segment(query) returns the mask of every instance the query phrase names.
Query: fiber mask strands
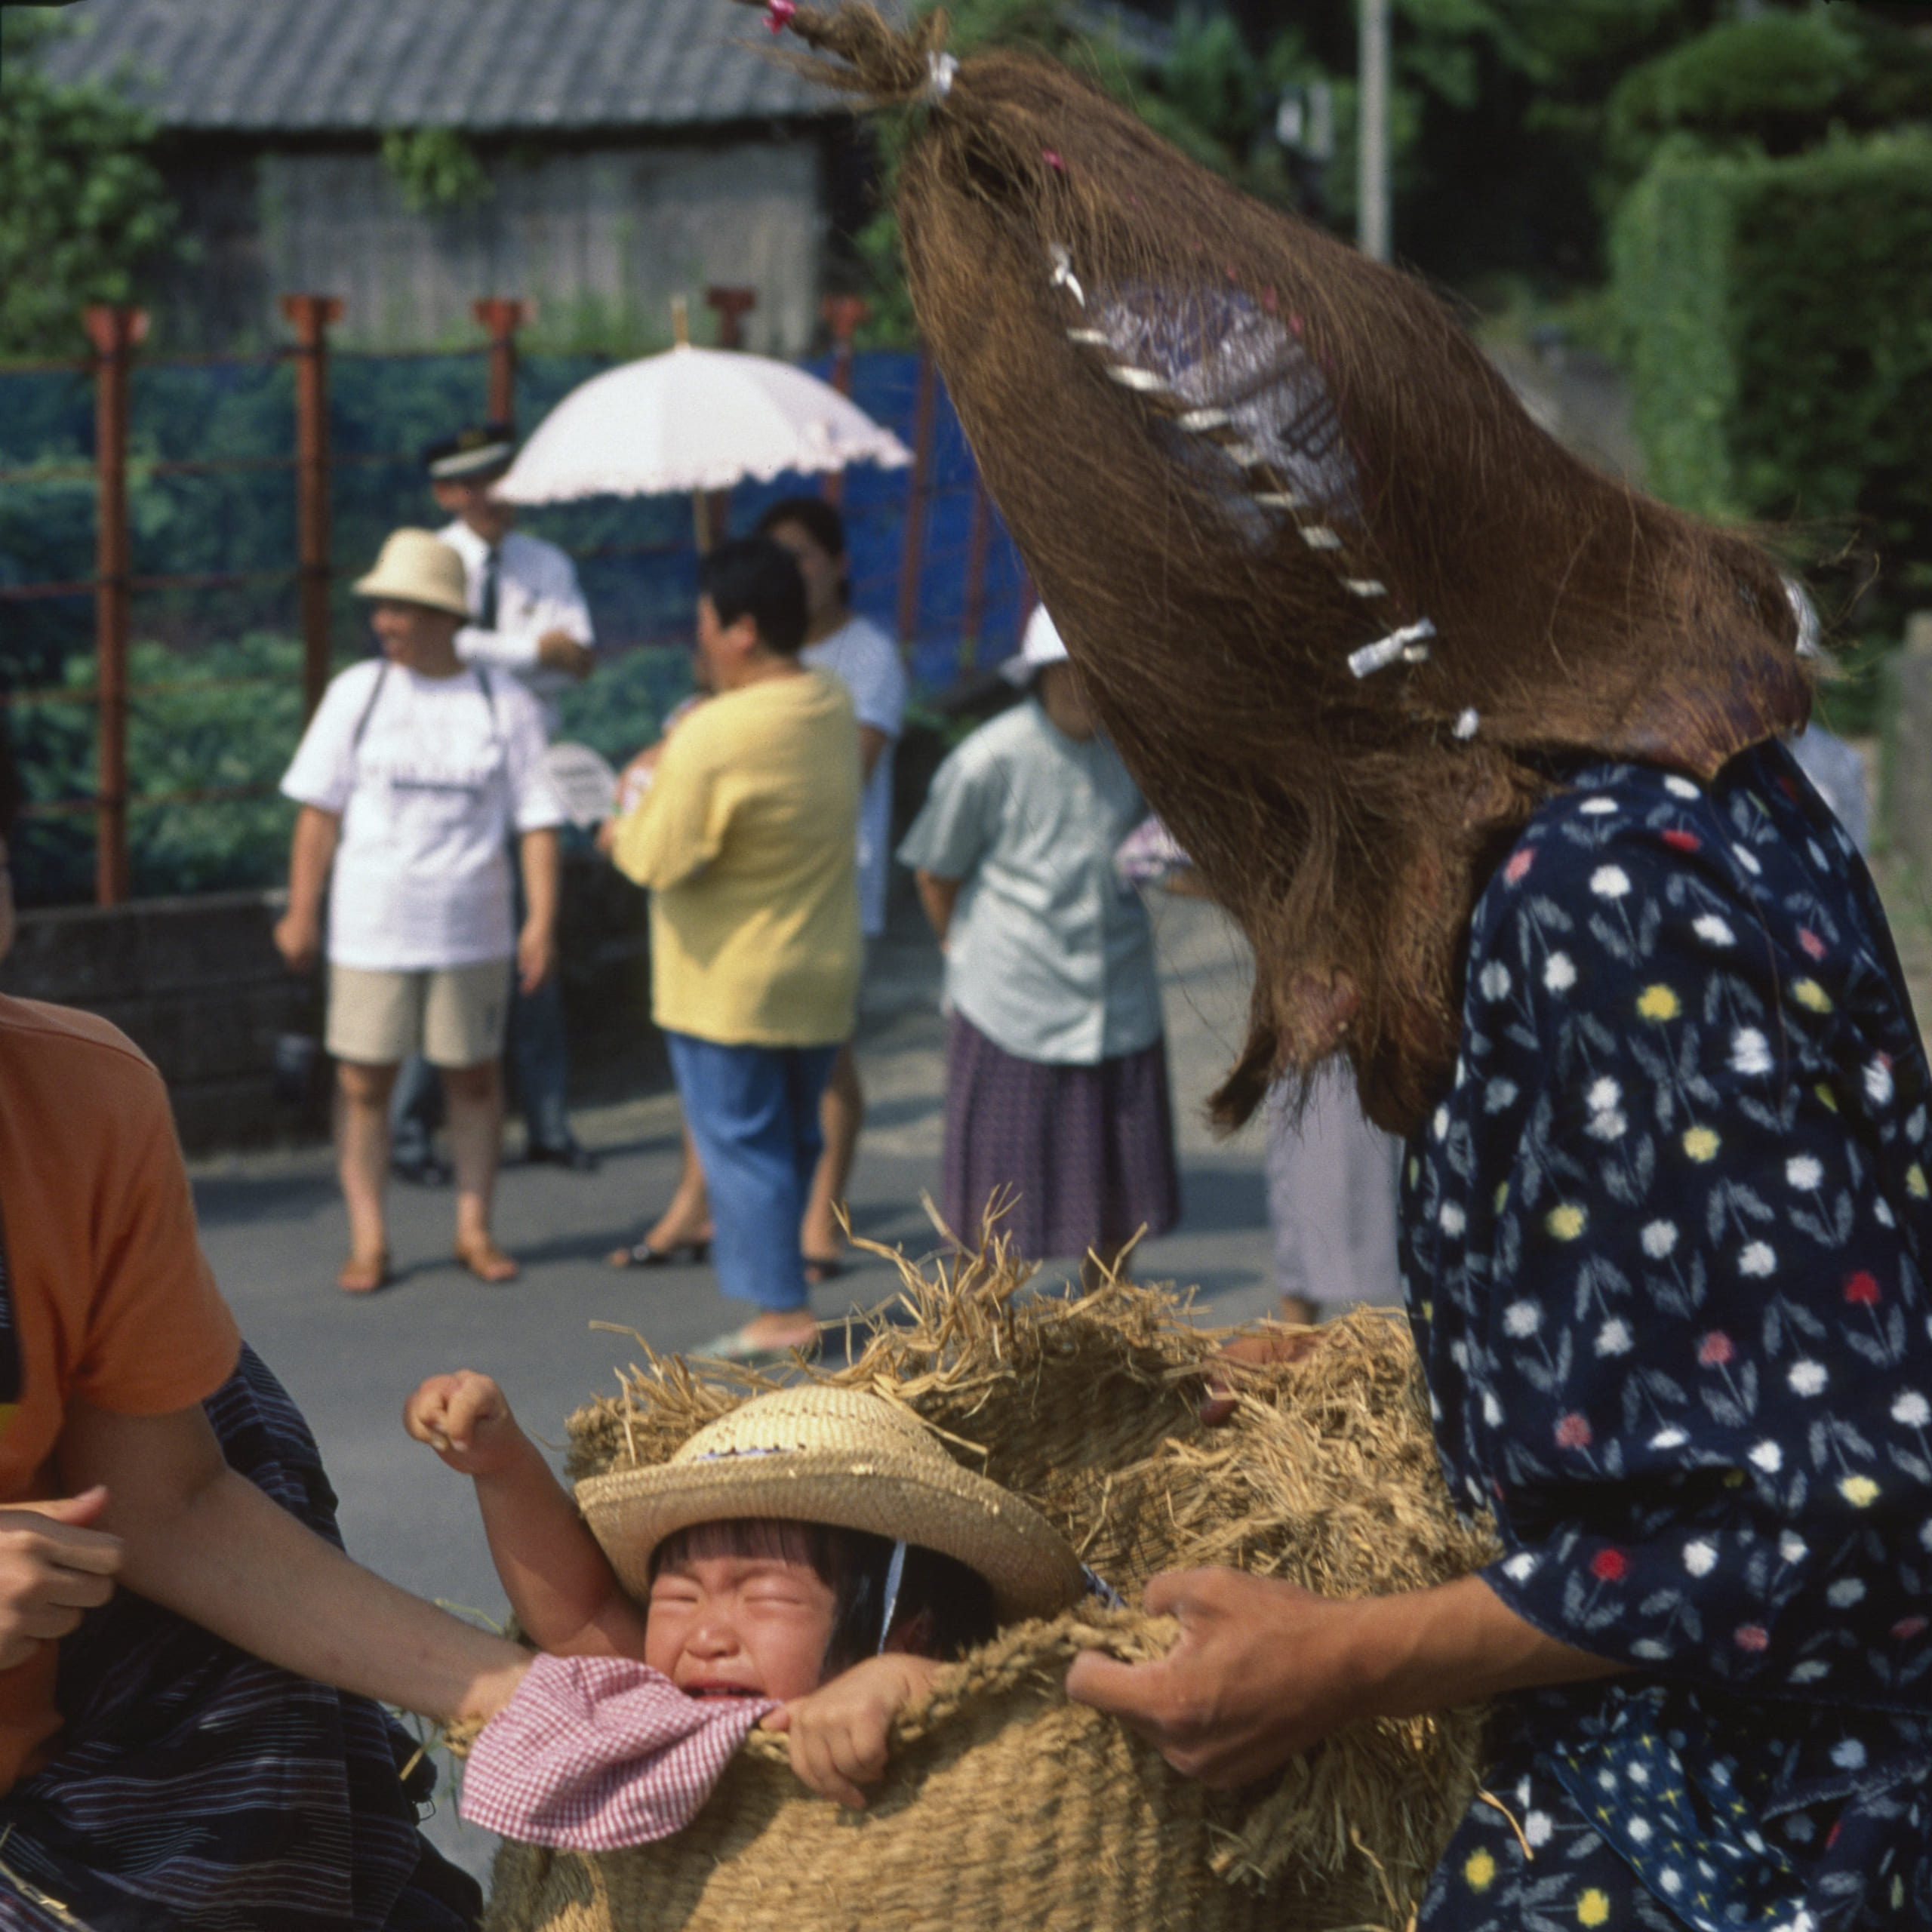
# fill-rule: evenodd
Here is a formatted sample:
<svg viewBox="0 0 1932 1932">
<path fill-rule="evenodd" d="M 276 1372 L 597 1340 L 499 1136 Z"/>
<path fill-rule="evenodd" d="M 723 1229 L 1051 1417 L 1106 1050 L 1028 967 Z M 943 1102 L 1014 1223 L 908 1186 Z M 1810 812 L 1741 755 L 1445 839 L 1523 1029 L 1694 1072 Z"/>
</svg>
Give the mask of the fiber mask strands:
<svg viewBox="0 0 1932 1932">
<path fill-rule="evenodd" d="M 1244 1118 L 1273 1078 L 1346 1051 L 1371 1118 L 1398 1133 L 1417 1124 L 1452 1075 L 1466 920 L 1485 871 L 1550 785 L 1551 761 L 1578 753 L 1652 761 L 1708 777 L 1737 751 L 1804 721 L 1810 689 L 1793 651 L 1796 626 L 1774 565 L 1746 540 L 1700 524 L 1593 470 L 1540 430 L 1430 292 L 1305 222 L 1244 198 L 1057 63 L 1013 51 L 943 62 L 941 15 L 898 35 L 866 7 L 832 11 L 797 5 L 789 27 L 826 58 L 794 57 L 835 87 L 914 115 L 897 202 L 917 312 L 990 488 L 1108 729 L 1150 801 L 1254 943 L 1257 973 L 1247 1041 L 1214 1104 L 1226 1123 Z"/>
</svg>

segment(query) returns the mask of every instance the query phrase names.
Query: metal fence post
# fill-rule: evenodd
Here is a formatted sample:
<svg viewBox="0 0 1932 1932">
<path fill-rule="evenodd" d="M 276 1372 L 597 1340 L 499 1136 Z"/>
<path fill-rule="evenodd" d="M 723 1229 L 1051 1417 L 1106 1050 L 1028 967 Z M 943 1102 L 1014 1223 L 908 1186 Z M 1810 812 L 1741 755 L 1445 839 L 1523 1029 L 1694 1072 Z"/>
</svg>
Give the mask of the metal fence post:
<svg viewBox="0 0 1932 1932">
<path fill-rule="evenodd" d="M 516 331 L 534 318 L 531 304 L 515 299 L 486 298 L 472 303 L 473 316 L 490 337 L 487 417 L 491 422 L 513 423 L 515 419 L 515 389 L 517 366 Z"/>
<path fill-rule="evenodd" d="M 131 554 L 127 487 L 130 365 L 132 351 L 146 337 L 149 318 L 146 311 L 116 305 L 90 305 L 83 312 L 84 326 L 95 350 L 97 555 L 96 579 L 97 741 L 96 899 L 102 906 L 125 903 L 129 895 L 127 742 Z"/>
<path fill-rule="evenodd" d="M 852 380 L 854 334 L 869 313 L 869 307 L 863 297 L 849 294 L 825 297 L 821 301 L 821 315 L 831 329 L 835 347 L 829 381 L 841 395 L 850 395 Z M 821 493 L 824 500 L 836 507 L 842 499 L 843 472 L 829 470 L 822 478 Z"/>
<path fill-rule="evenodd" d="M 905 517 L 897 623 L 902 649 L 909 649 L 915 641 L 918 617 L 926 501 L 931 490 L 935 368 L 929 351 L 922 346 L 919 357 L 915 432 L 914 460 Z"/>
<path fill-rule="evenodd" d="M 330 675 L 331 485 L 327 378 L 327 330 L 343 313 L 340 299 L 313 294 L 288 294 L 281 298 L 282 312 L 295 329 L 297 338 L 297 494 L 300 600 L 303 650 L 304 718 L 312 717 L 320 703 Z"/>
<path fill-rule="evenodd" d="M 722 350 L 737 351 L 743 348 L 743 316 L 757 305 L 756 291 L 747 288 L 708 286 L 705 294 L 706 303 L 718 314 L 718 345 Z M 728 488 L 708 493 L 706 512 L 708 529 L 715 543 L 724 541 L 729 534 L 729 509 L 732 492 Z"/>
</svg>

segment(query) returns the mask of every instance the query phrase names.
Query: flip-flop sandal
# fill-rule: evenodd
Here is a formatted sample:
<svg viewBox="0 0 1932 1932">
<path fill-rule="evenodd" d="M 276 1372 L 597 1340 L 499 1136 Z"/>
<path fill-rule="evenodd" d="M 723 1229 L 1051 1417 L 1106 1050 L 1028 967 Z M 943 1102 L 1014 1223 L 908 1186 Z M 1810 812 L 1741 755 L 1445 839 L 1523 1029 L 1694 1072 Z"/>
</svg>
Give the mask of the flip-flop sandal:
<svg viewBox="0 0 1932 1932">
<path fill-rule="evenodd" d="M 520 1265 L 488 1239 L 465 1247 L 458 1246 L 454 1251 L 454 1259 L 479 1281 L 494 1286 L 515 1279 L 521 1273 Z"/>
<path fill-rule="evenodd" d="M 708 1238 L 673 1242 L 662 1249 L 656 1247 L 646 1237 L 629 1246 L 613 1250 L 606 1257 L 608 1266 L 619 1269 L 633 1267 L 653 1268 L 676 1265 L 688 1259 L 692 1265 L 702 1265 L 708 1258 L 710 1246 Z"/>
<path fill-rule="evenodd" d="M 790 1345 L 776 1345 L 752 1339 L 747 1326 L 722 1334 L 700 1348 L 685 1352 L 688 1355 L 758 1367 L 787 1364 L 796 1356 L 808 1361 L 816 1358 L 820 1350 L 821 1338 L 817 1330 L 808 1340 Z"/>
<path fill-rule="evenodd" d="M 814 1286 L 821 1285 L 838 1279 L 849 1271 L 852 1265 L 844 1257 L 836 1255 L 819 1257 L 807 1255 L 803 1257 L 804 1274 L 808 1284 Z"/>
<path fill-rule="evenodd" d="M 362 1258 L 352 1255 L 339 1272 L 337 1285 L 345 1294 L 359 1294 L 374 1293 L 386 1286 L 391 1279 L 389 1257 L 386 1248 L 373 1257 Z"/>
</svg>

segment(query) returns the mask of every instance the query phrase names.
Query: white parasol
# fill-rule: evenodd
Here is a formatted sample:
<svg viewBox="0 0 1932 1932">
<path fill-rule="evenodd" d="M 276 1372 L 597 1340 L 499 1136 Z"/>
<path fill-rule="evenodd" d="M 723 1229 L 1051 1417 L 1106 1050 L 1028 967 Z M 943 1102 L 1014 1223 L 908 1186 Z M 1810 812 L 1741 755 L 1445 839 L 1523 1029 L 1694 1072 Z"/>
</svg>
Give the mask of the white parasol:
<svg viewBox="0 0 1932 1932">
<path fill-rule="evenodd" d="M 496 491 L 512 503 L 552 503 L 602 494 L 635 495 L 722 490 L 743 480 L 768 481 L 783 473 L 836 472 L 861 460 L 899 468 L 912 460 L 904 444 L 829 385 L 789 364 L 743 352 L 681 346 L 595 376 L 571 392 L 537 425 Z"/>
</svg>

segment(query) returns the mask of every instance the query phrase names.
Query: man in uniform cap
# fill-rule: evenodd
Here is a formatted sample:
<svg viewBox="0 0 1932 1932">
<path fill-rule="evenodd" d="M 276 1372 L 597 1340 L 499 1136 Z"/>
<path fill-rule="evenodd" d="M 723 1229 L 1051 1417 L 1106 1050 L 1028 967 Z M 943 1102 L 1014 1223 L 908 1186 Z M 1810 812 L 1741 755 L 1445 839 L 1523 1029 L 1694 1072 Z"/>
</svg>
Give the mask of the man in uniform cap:
<svg viewBox="0 0 1932 1932">
<path fill-rule="evenodd" d="M 513 673 L 537 697 L 553 734 L 557 694 L 589 674 L 594 663 L 592 626 L 573 563 L 561 548 L 514 528 L 515 508 L 494 493 L 515 453 L 515 429 L 506 421 L 470 425 L 426 449 L 423 462 L 437 504 L 454 519 L 436 534 L 463 558 L 472 621 L 458 632 L 455 646 L 462 660 Z M 553 974 L 532 995 L 513 999 L 509 1052 L 527 1130 L 527 1157 L 585 1172 L 595 1167 L 595 1157 L 575 1142 L 567 1114 L 568 1062 L 559 978 Z M 441 1180 L 445 1170 L 432 1149 L 440 1092 L 426 1064 L 412 1060 L 398 1081 L 394 1115 L 392 1168 L 400 1177 L 419 1181 Z"/>
</svg>

